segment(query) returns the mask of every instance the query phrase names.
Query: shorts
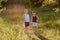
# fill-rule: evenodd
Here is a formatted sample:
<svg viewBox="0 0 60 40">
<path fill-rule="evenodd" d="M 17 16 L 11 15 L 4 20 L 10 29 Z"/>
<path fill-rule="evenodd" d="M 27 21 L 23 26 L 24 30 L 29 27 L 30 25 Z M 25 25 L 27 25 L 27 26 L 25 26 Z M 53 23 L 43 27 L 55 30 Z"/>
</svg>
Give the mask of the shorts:
<svg viewBox="0 0 60 40">
<path fill-rule="evenodd" d="M 28 27 L 29 26 L 29 22 L 25 22 L 25 27 Z"/>
<path fill-rule="evenodd" d="M 37 26 L 37 22 L 32 22 L 32 26 L 35 27 Z"/>
</svg>

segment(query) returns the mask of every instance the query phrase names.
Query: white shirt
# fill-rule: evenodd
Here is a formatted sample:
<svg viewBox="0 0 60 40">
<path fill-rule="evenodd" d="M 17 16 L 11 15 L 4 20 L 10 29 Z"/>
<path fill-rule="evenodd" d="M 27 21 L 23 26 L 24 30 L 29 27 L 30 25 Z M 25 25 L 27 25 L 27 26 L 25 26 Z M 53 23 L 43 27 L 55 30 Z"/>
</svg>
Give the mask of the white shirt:
<svg viewBox="0 0 60 40">
<path fill-rule="evenodd" d="M 24 14 L 25 22 L 29 22 L 30 20 L 29 14 Z"/>
</svg>

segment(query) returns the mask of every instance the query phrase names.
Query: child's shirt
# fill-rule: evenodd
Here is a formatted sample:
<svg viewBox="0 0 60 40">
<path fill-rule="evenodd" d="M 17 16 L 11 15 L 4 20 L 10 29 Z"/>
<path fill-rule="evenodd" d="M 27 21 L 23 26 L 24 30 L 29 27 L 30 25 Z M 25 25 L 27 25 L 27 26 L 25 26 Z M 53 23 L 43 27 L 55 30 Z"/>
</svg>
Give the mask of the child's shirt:
<svg viewBox="0 0 60 40">
<path fill-rule="evenodd" d="M 29 22 L 30 20 L 29 14 L 24 14 L 25 22 Z"/>
<path fill-rule="evenodd" d="M 37 22 L 37 17 L 36 16 L 32 16 L 32 22 Z"/>
</svg>

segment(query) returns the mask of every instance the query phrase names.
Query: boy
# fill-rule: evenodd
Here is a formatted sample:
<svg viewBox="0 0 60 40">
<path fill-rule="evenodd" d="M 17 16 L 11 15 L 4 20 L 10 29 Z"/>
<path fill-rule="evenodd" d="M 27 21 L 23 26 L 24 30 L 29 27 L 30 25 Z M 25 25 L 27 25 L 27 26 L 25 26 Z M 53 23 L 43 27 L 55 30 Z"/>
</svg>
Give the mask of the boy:
<svg viewBox="0 0 60 40">
<path fill-rule="evenodd" d="M 30 19 L 28 12 L 28 9 L 25 9 L 24 12 L 24 18 L 25 28 L 25 32 L 28 32 L 28 30 Z"/>
<path fill-rule="evenodd" d="M 33 28 L 33 32 L 37 32 L 38 27 L 37 29 L 37 27 L 38 17 L 35 12 L 32 12 L 32 15 L 31 19 Z"/>
</svg>

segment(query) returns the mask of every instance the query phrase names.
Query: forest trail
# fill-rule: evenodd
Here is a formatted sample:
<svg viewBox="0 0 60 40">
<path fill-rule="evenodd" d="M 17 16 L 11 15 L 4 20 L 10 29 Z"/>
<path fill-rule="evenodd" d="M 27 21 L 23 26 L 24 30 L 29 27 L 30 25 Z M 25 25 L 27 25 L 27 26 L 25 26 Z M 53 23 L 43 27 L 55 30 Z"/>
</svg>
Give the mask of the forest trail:
<svg viewBox="0 0 60 40">
<path fill-rule="evenodd" d="M 24 9 L 26 9 L 22 6 L 18 5 L 12 5 L 15 7 L 13 8 L 10 6 L 8 7 L 12 9 L 7 9 L 7 15 L 4 15 L 3 19 L 12 23 L 13 23 L 12 28 L 12 33 L 15 29 L 16 34 L 15 35 L 15 39 L 13 40 L 48 40 L 46 38 L 40 35 L 40 33 L 36 34 L 32 31 L 32 26 L 30 26 L 28 31 L 29 31 L 27 35 L 24 31 L 25 27 L 24 29 L 24 24 L 22 18 L 22 17 L 24 13 Z M 3 12 L 4 14 L 4 11 Z M 14 30 L 13 31 L 13 29 L 14 29 Z"/>
</svg>

